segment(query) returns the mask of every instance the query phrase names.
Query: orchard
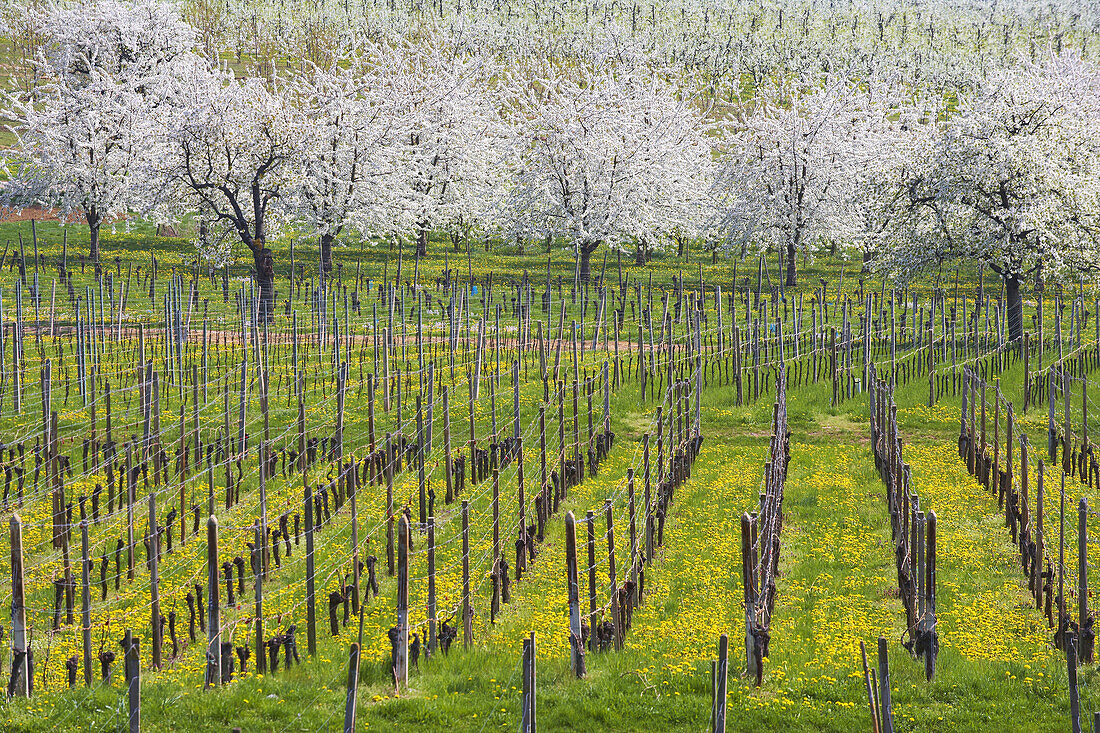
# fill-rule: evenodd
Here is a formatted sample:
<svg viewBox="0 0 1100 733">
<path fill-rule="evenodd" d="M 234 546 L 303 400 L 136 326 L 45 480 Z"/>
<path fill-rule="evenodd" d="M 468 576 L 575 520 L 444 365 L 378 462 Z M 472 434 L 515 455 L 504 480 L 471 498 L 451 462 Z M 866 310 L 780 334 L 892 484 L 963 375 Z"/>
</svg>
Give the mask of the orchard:
<svg viewBox="0 0 1100 733">
<path fill-rule="evenodd" d="M 1100 18 L 1090 5 L 864 2 L 661 3 L 121 0 L 4 4 L 0 214 L 0 730 L 509 730 L 1080 731 L 1100 726 L 1100 682 L 1095 645 L 1100 426 L 1092 400 L 1100 359 Z"/>
</svg>

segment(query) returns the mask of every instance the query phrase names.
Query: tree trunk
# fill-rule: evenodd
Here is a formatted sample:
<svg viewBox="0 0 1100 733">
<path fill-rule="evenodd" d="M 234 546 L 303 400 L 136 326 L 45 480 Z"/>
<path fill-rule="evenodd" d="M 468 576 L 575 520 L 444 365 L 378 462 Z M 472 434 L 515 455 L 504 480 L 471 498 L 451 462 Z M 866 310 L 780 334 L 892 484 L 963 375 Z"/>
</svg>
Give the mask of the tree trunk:
<svg viewBox="0 0 1100 733">
<path fill-rule="evenodd" d="M 100 232 L 100 227 L 99 222 L 90 226 L 90 257 L 95 262 L 99 262 L 100 258 L 99 238 Z"/>
<path fill-rule="evenodd" d="M 647 261 L 647 250 L 645 244 L 639 241 L 635 245 L 634 259 L 637 266 L 644 266 Z"/>
<path fill-rule="evenodd" d="M 100 258 L 99 238 L 100 234 L 100 229 L 102 221 L 95 207 L 85 210 L 86 220 L 88 224 L 90 232 L 90 249 L 89 254 L 93 262 L 99 262 Z"/>
<path fill-rule="evenodd" d="M 868 250 L 864 250 L 862 258 L 862 267 L 861 271 L 864 275 L 870 272 L 870 263 L 872 262 L 873 258 L 872 252 Z"/>
<path fill-rule="evenodd" d="M 258 239 L 254 242 L 252 250 L 254 258 L 256 285 L 259 292 L 258 319 L 270 321 L 274 319 L 275 301 L 275 276 L 273 260 L 273 255 L 270 249 L 266 248 L 262 239 Z"/>
<path fill-rule="evenodd" d="M 796 245 L 794 241 L 787 243 L 786 258 L 786 274 L 785 287 L 796 287 Z"/>
<path fill-rule="evenodd" d="M 1008 328 L 1010 341 L 1017 342 L 1021 340 L 1023 333 L 1023 307 L 1022 294 L 1020 288 L 1021 282 L 1019 275 L 1006 275 L 1004 279 L 1006 291 Z"/>
<path fill-rule="evenodd" d="M 594 243 L 583 243 L 579 245 L 579 270 L 578 277 L 580 282 L 585 283 L 589 282 L 590 278 L 590 262 L 591 254 L 599 247 L 599 242 Z"/>
<path fill-rule="evenodd" d="M 320 245 L 321 249 L 321 262 L 324 273 L 332 272 L 332 245 L 335 237 L 329 233 L 321 235 Z"/>
<path fill-rule="evenodd" d="M 418 229 L 416 253 L 417 258 L 423 257 L 427 255 L 428 235 L 428 229 L 426 224 L 421 224 Z"/>
</svg>

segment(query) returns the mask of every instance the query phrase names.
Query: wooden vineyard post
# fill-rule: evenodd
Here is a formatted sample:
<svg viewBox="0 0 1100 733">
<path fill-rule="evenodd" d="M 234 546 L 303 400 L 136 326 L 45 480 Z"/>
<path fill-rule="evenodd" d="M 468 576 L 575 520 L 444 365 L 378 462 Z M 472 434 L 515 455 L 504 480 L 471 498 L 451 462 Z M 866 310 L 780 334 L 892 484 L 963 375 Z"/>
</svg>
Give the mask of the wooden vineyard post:
<svg viewBox="0 0 1100 733">
<path fill-rule="evenodd" d="M 1081 445 L 1082 456 L 1089 445 L 1087 417 L 1088 417 L 1088 405 L 1087 388 L 1088 380 L 1085 376 L 1084 355 L 1079 356 L 1079 373 L 1082 377 L 1081 381 L 1082 389 L 1082 417 L 1081 424 L 1082 428 Z M 1087 483 L 1088 469 L 1084 467 L 1088 464 L 1083 462 L 1082 466 L 1084 470 L 1080 471 L 1080 478 L 1082 483 Z"/>
<path fill-rule="evenodd" d="M 469 504 L 467 500 L 463 500 L 461 509 L 462 521 L 462 609 L 463 631 L 463 647 L 468 650 L 472 644 L 472 615 L 470 591 L 469 527 Z"/>
<path fill-rule="evenodd" d="M 470 471 L 470 485 L 476 485 L 483 477 L 479 475 L 477 463 L 476 446 L 476 431 L 475 412 L 474 405 L 476 397 L 475 393 L 477 386 L 471 377 L 469 392 L 469 416 L 470 414 L 469 429 Z"/>
<path fill-rule="evenodd" d="M 929 511 L 926 521 L 925 576 L 924 584 L 925 598 L 925 633 L 931 639 L 935 639 L 936 629 L 936 585 L 937 581 L 936 566 L 937 544 L 937 518 L 934 511 Z M 926 645 L 925 654 L 925 669 L 926 681 L 931 682 L 934 678 L 938 647 L 938 641 L 930 642 Z"/>
<path fill-rule="evenodd" d="M 127 646 L 124 657 L 125 661 L 126 674 L 128 682 L 128 703 L 129 707 L 128 724 L 130 733 L 140 733 L 140 667 L 139 639 L 132 639 L 131 643 Z M 131 633 L 127 629 L 127 637 L 131 637 Z"/>
<path fill-rule="evenodd" d="M 748 676 L 753 679 L 759 679 L 761 673 L 760 664 L 754 631 L 757 598 L 756 589 L 755 566 L 753 559 L 752 518 L 748 513 L 744 513 L 741 518 L 741 542 L 743 573 L 743 584 L 745 611 L 745 640 L 746 668 Z"/>
<path fill-rule="evenodd" d="M 11 696 L 30 697 L 33 670 L 26 624 L 24 569 L 22 541 L 22 522 L 18 515 L 13 514 L 9 520 L 11 545 L 12 598 L 11 607 L 12 649 L 14 659 L 9 690 Z"/>
<path fill-rule="evenodd" d="M 263 554 L 261 549 L 264 538 L 264 529 L 257 519 L 254 525 L 255 542 L 251 560 L 254 574 L 255 607 L 254 611 L 255 651 L 255 665 L 256 671 L 262 674 L 266 673 L 266 660 L 264 640 L 262 570 Z M 278 537 L 273 542 L 278 543 Z"/>
<path fill-rule="evenodd" d="M 428 633 L 426 653 L 426 657 L 431 657 L 436 652 L 437 638 L 437 627 L 436 572 L 436 556 L 435 520 L 434 515 L 429 515 L 427 519 L 428 567 L 428 587 L 427 610 Z"/>
<path fill-rule="evenodd" d="M 630 548 L 630 577 L 634 588 L 638 589 L 638 564 L 637 560 L 638 552 L 634 475 L 634 468 L 627 468 L 628 505 Z M 636 605 L 634 600 L 639 596 L 635 595 L 630 601 Z"/>
<path fill-rule="evenodd" d="M 427 366 L 426 377 L 427 386 L 426 401 L 426 416 L 425 437 L 424 441 L 426 447 L 424 451 L 429 454 L 433 451 L 434 398 L 435 376 L 434 361 L 430 361 Z"/>
<path fill-rule="evenodd" d="M 1077 651 L 1077 640 L 1072 632 L 1066 644 L 1068 687 L 1070 705 L 1071 727 L 1072 733 L 1082 733 L 1080 718 L 1080 707 L 1077 670 L 1079 661 Z"/>
<path fill-rule="evenodd" d="M 219 572 L 218 541 L 218 522 L 215 516 L 211 515 L 208 520 L 207 529 L 207 563 L 208 567 L 207 580 L 207 631 L 208 643 L 206 659 L 206 675 L 204 688 L 219 685 L 221 681 L 220 632 Z"/>
<path fill-rule="evenodd" d="M 653 562 L 654 546 L 654 522 L 651 492 L 650 436 L 648 432 L 642 435 L 643 467 L 643 483 L 644 489 L 643 493 L 645 524 L 645 562 L 648 566 Z"/>
<path fill-rule="evenodd" d="M 395 573 L 395 523 L 393 493 L 393 482 L 395 450 L 391 433 L 387 432 L 385 438 L 385 457 L 383 463 L 383 471 L 386 488 L 386 546 L 388 573 L 391 578 Z"/>
<path fill-rule="evenodd" d="M 586 514 L 588 565 L 588 592 L 589 600 L 588 625 L 590 630 L 588 647 L 589 651 L 597 651 L 597 641 L 595 632 L 597 615 L 595 549 L 596 544 L 594 514 L 590 509 Z"/>
<path fill-rule="evenodd" d="M 1078 516 L 1078 595 L 1079 607 L 1078 628 L 1083 631 L 1089 624 L 1088 584 L 1087 539 L 1087 530 L 1088 503 L 1086 498 L 1082 497 L 1079 501 Z M 1092 637 L 1081 632 L 1078 638 L 1079 647 L 1077 655 L 1080 663 L 1091 663 L 1093 658 L 1093 646 Z"/>
<path fill-rule="evenodd" d="M 717 665 L 715 685 L 714 733 L 726 733 L 726 708 L 728 669 L 728 634 L 722 633 L 719 640 Z"/>
<path fill-rule="evenodd" d="M 446 486 L 445 503 L 449 504 L 454 500 L 453 481 L 453 461 L 450 424 L 449 394 L 448 385 L 442 385 L 441 390 L 443 417 L 443 427 L 445 462 L 445 478 Z"/>
<path fill-rule="evenodd" d="M 418 494 L 419 522 L 421 529 L 427 524 L 428 511 L 427 500 L 426 472 L 424 458 L 424 443 L 425 439 L 424 424 L 424 417 L 421 397 L 418 393 L 415 400 L 416 410 L 416 464 L 418 476 Z"/>
<path fill-rule="evenodd" d="M 542 507 L 537 514 L 536 529 L 536 537 L 539 542 L 543 540 L 545 528 L 545 523 L 551 512 L 551 506 L 549 492 L 549 483 L 546 458 L 546 433 L 545 418 L 546 408 L 545 404 L 539 404 L 539 441 L 540 463 L 540 489 L 541 503 L 536 502 L 536 508 Z"/>
<path fill-rule="evenodd" d="M 880 636 L 878 640 L 878 664 L 879 699 L 881 723 L 880 733 L 894 733 L 892 714 L 891 691 L 889 673 L 889 663 L 887 649 L 887 642 L 885 637 Z"/>
<path fill-rule="evenodd" d="M 91 562 L 90 558 L 88 521 L 85 519 L 80 522 L 81 536 L 82 578 L 82 617 L 81 621 L 82 633 L 83 665 L 85 685 L 91 687 L 93 677 L 91 647 L 91 611 L 90 580 Z"/>
<path fill-rule="evenodd" d="M 1064 592 L 1065 571 L 1065 477 L 1062 473 L 1060 485 L 1059 500 L 1059 539 L 1058 562 L 1058 577 L 1057 596 L 1058 606 L 1057 611 L 1059 628 L 1064 623 L 1068 624 L 1068 617 L 1066 600 Z"/>
<path fill-rule="evenodd" d="M 1045 495 L 1044 478 L 1045 462 L 1041 459 L 1037 461 L 1036 472 L 1037 481 L 1036 492 L 1035 547 L 1035 556 L 1031 566 L 1030 578 L 1032 594 L 1036 604 L 1036 609 L 1042 609 L 1043 601 L 1043 576 L 1045 549 L 1044 516 Z"/>
<path fill-rule="evenodd" d="M 861 638 L 860 646 L 862 661 L 864 683 L 868 699 L 869 708 L 871 713 L 872 723 L 872 733 L 880 733 L 880 715 L 877 703 L 877 699 L 875 687 L 872 680 L 867 654 L 865 642 Z"/>
<path fill-rule="evenodd" d="M 1053 367 L 1049 371 L 1047 382 L 1048 404 L 1048 418 L 1047 422 L 1049 463 L 1054 466 L 1057 462 L 1057 444 L 1055 416 L 1055 394 L 1054 383 L 1055 373 Z"/>
<path fill-rule="evenodd" d="M 360 648 L 358 643 L 354 642 L 350 645 L 348 675 L 343 733 L 355 733 L 356 723 L 357 690 L 359 682 Z"/>
<path fill-rule="evenodd" d="M 570 627 L 571 669 L 578 678 L 584 677 L 586 673 L 585 664 L 585 653 L 582 640 L 576 538 L 576 524 L 574 515 L 571 511 L 566 514 L 565 520 L 566 532 L 566 557 L 568 596 Z"/>
<path fill-rule="evenodd" d="M 607 533 L 609 578 L 612 617 L 615 628 L 614 645 L 615 649 L 621 650 L 625 634 L 622 621 L 626 616 L 626 609 L 621 606 L 620 596 L 617 581 L 614 530 L 614 523 L 611 500 L 607 499 L 604 504 Z"/>
<path fill-rule="evenodd" d="M 513 435 L 517 440 L 521 438 L 522 433 L 521 429 L 520 406 L 519 369 L 519 364 L 518 360 L 513 360 L 512 367 L 513 399 Z"/>
<path fill-rule="evenodd" d="M 500 544 L 499 521 L 499 470 L 495 465 L 492 469 L 492 533 L 493 537 L 492 554 L 493 559 L 492 566 L 493 581 L 490 614 L 491 622 L 494 622 L 500 608 L 502 579 L 500 575 Z"/>
<path fill-rule="evenodd" d="M 573 458 L 578 469 L 578 477 L 583 477 L 584 473 L 583 468 L 583 458 L 581 448 L 579 428 L 579 384 L 576 373 L 576 364 L 574 378 L 572 382 L 572 440 Z M 577 333 L 574 330 L 574 338 Z"/>
<path fill-rule="evenodd" d="M 1063 363 L 1062 367 L 1063 383 L 1064 423 L 1063 441 L 1063 471 L 1067 474 L 1072 474 L 1072 452 L 1070 443 L 1072 431 L 1070 412 L 1071 407 L 1070 392 L 1070 376 Z"/>
<path fill-rule="evenodd" d="M 536 733 L 536 697 L 537 681 L 535 655 L 536 648 L 535 637 L 535 632 L 530 632 L 530 637 L 523 639 L 523 658 L 522 665 L 523 673 L 522 696 L 522 705 L 520 733 Z"/>
<path fill-rule="evenodd" d="M 564 382 L 558 381 L 558 405 L 559 451 L 558 461 L 559 479 L 555 492 L 555 496 L 553 504 L 553 511 L 557 509 L 559 504 L 566 496 L 566 488 L 568 484 L 566 480 L 566 453 L 564 408 L 565 396 Z"/>
<path fill-rule="evenodd" d="M 307 618 L 307 652 L 312 659 L 316 654 L 315 562 L 314 547 L 314 506 L 313 495 L 308 476 L 308 462 L 306 454 L 304 396 L 304 386 L 300 377 L 298 393 L 298 432 L 299 458 L 303 484 L 303 509 L 305 525 L 306 551 L 306 594 Z"/>
<path fill-rule="evenodd" d="M 1030 333 L 1026 331 L 1023 335 L 1023 361 L 1024 365 L 1023 376 L 1023 409 L 1025 414 L 1032 400 L 1031 393 L 1030 360 Z"/>
<path fill-rule="evenodd" d="M 408 594 L 409 586 L 408 563 L 408 549 L 410 530 L 408 518 L 402 513 L 398 525 L 397 601 L 396 605 L 397 619 L 397 645 L 395 659 L 395 684 L 399 689 L 408 687 L 408 648 L 409 638 L 408 615 Z"/>
<path fill-rule="evenodd" d="M 993 425 L 994 429 L 993 448 L 993 455 L 991 471 L 991 479 L 992 485 L 989 487 L 993 495 L 998 495 L 1001 489 L 1000 470 L 1000 431 L 1001 395 L 999 388 L 995 392 L 994 405 L 994 416 Z"/>
<path fill-rule="evenodd" d="M 159 670 L 162 665 L 162 628 L 160 622 L 160 606 L 158 560 L 159 550 L 158 534 L 156 518 L 156 491 L 149 491 L 149 536 L 148 541 L 150 550 L 149 555 L 151 610 L 152 648 L 152 662 L 153 668 Z"/>
<path fill-rule="evenodd" d="M 516 462 L 517 492 L 518 505 L 517 518 L 517 533 L 515 577 L 517 582 L 521 579 L 523 574 L 526 570 L 526 516 L 527 499 L 525 493 L 524 456 L 521 437 L 517 436 Z"/>
<path fill-rule="evenodd" d="M 135 545 L 134 522 L 134 505 L 136 501 L 136 470 L 132 463 L 132 453 L 131 446 L 127 445 L 126 469 L 127 477 L 127 547 L 127 580 L 135 580 Z"/>
</svg>

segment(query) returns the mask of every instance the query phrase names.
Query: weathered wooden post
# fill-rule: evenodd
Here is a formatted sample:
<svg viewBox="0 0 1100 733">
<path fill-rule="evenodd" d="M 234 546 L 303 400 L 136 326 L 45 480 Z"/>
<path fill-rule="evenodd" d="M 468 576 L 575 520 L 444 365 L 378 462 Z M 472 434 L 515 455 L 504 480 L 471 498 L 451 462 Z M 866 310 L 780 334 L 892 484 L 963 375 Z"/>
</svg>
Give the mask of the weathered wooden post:
<svg viewBox="0 0 1100 733">
<path fill-rule="evenodd" d="M 255 607 L 254 612 L 255 650 L 255 668 L 258 673 L 262 674 L 266 673 L 266 659 L 264 643 L 263 604 L 263 593 L 262 584 L 264 575 L 262 570 L 263 558 L 264 529 L 258 518 L 254 524 L 254 534 L 255 538 L 251 561 L 254 574 Z M 278 551 L 278 537 L 274 541 L 276 549 L 276 560 Z"/>
<path fill-rule="evenodd" d="M 350 645 L 349 660 L 349 665 L 347 687 L 345 702 L 344 733 L 355 733 L 356 722 L 357 691 L 359 680 L 360 648 L 358 643 L 354 642 Z"/>
<path fill-rule="evenodd" d="M 571 669 L 578 678 L 585 676 L 585 652 L 582 641 L 576 539 L 575 516 L 571 511 L 566 514 L 565 520 L 566 530 L 566 556 L 570 633 L 571 663 Z"/>
<path fill-rule="evenodd" d="M 397 606 L 397 645 L 395 663 L 395 683 L 398 689 L 408 687 L 408 651 L 409 637 L 408 614 L 408 595 L 409 585 L 408 558 L 410 527 L 407 516 L 403 512 L 399 518 L 398 528 Z"/>
<path fill-rule="evenodd" d="M 493 593 L 491 601 L 491 621 L 494 621 L 500 607 L 502 579 L 500 577 L 500 545 L 499 522 L 499 469 L 494 465 L 492 469 L 492 533 L 493 539 L 492 552 L 493 562 L 492 566 L 493 580 Z"/>
<path fill-rule="evenodd" d="M 726 708 L 728 669 L 728 634 L 722 633 L 719 640 L 715 687 L 714 733 L 726 733 Z"/>
<path fill-rule="evenodd" d="M 91 686 L 93 677 L 91 647 L 91 612 L 90 579 L 91 566 L 88 523 L 85 518 L 80 522 L 81 536 L 82 576 L 82 640 L 84 677 L 86 686 Z"/>
<path fill-rule="evenodd" d="M 1068 687 L 1070 704 L 1071 726 L 1072 733 L 1083 733 L 1080 721 L 1080 706 L 1077 673 L 1077 668 L 1079 661 L 1077 653 L 1077 642 L 1076 635 L 1071 632 L 1066 644 Z"/>
<path fill-rule="evenodd" d="M 387 431 L 385 438 L 385 454 L 383 471 L 386 488 L 386 546 L 388 573 L 392 578 L 395 573 L 395 523 L 393 493 L 393 485 L 395 448 L 393 444 L 393 435 Z"/>
<path fill-rule="evenodd" d="M 130 733 L 140 733 L 140 662 L 139 639 L 132 639 L 125 652 L 125 664 L 128 682 L 128 703 L 129 707 L 128 724 Z M 129 629 L 126 634 L 130 636 Z"/>
<path fill-rule="evenodd" d="M 615 632 L 614 645 L 617 650 L 622 648 L 625 632 L 623 621 L 626 617 L 626 609 L 622 607 L 617 580 L 613 513 L 611 499 L 606 499 L 604 507 L 607 532 L 609 579 L 612 615 L 615 626 Z"/>
<path fill-rule="evenodd" d="M 428 633 L 426 653 L 427 658 L 435 654 L 437 640 L 437 621 L 436 576 L 436 557 L 435 520 L 434 515 L 429 515 L 427 524 L 428 562 L 428 587 L 427 610 Z"/>
<path fill-rule="evenodd" d="M 537 681 L 535 657 L 536 646 L 535 641 L 535 632 L 530 632 L 529 637 L 523 640 L 523 673 L 522 706 L 520 733 L 536 733 L 536 699 Z"/>
<path fill-rule="evenodd" d="M 593 652 L 597 650 L 597 636 L 595 632 L 597 615 L 596 582 L 596 563 L 595 550 L 596 544 L 594 514 L 590 509 L 586 514 L 588 565 L 588 585 L 589 607 L 588 615 L 589 637 L 588 649 Z"/>
<path fill-rule="evenodd" d="M 156 515 L 156 491 L 150 491 L 148 499 L 149 513 L 149 532 L 148 539 L 150 550 L 149 557 L 150 579 L 152 643 L 152 662 L 153 668 L 159 670 L 162 665 L 162 629 L 160 618 L 159 569 L 158 570 L 159 542 Z"/>
<path fill-rule="evenodd" d="M 313 494 L 308 475 L 308 462 L 306 452 L 304 396 L 304 378 L 299 372 L 298 405 L 298 440 L 299 458 L 303 484 L 303 510 L 305 521 L 306 551 L 306 594 L 307 618 L 307 650 L 310 657 L 314 657 L 316 653 L 316 601 L 315 594 L 314 505 Z"/>
<path fill-rule="evenodd" d="M 864 684 L 868 700 L 872 721 L 872 733 L 880 733 L 880 713 L 878 707 L 876 686 L 873 681 L 870 667 L 868 660 L 865 642 L 861 638 L 860 647 L 862 660 Z"/>
<path fill-rule="evenodd" d="M 445 503 L 449 504 L 454 500 L 453 479 L 453 460 L 451 438 L 449 400 L 449 391 L 447 385 L 442 385 L 441 393 L 443 416 L 443 426 L 445 461 L 445 476 L 446 486 Z"/>
<path fill-rule="evenodd" d="M 1031 568 L 1030 577 L 1032 593 L 1037 609 L 1042 609 L 1043 595 L 1043 579 L 1045 548 L 1044 517 L 1045 494 L 1044 481 L 1044 463 L 1042 459 L 1037 462 L 1036 473 L 1037 478 L 1036 497 L 1035 542 L 1035 555 Z"/>
<path fill-rule="evenodd" d="M 1077 655 L 1081 663 L 1092 663 L 1094 642 L 1092 636 L 1084 633 L 1090 622 L 1090 618 L 1088 596 L 1087 527 L 1088 505 L 1087 498 L 1081 497 L 1079 501 L 1078 514 L 1078 596 L 1079 608 L 1078 627 L 1081 631 L 1078 637 L 1079 646 Z"/>
<path fill-rule="evenodd" d="M 891 691 L 889 673 L 889 663 L 887 649 L 887 642 L 885 637 L 880 636 L 878 642 L 878 663 L 880 692 L 879 692 L 881 720 L 881 733 L 894 733 L 892 714 Z"/>
<path fill-rule="evenodd" d="M 748 677 L 755 680 L 761 676 L 759 653 L 756 637 L 754 630 L 757 600 L 757 595 L 753 546 L 753 519 L 748 513 L 744 513 L 741 518 L 741 540 L 744 600 L 745 608 L 745 639 L 746 669 Z"/>
<path fill-rule="evenodd" d="M 221 657 L 219 583 L 218 522 L 215 516 L 211 515 L 208 520 L 207 529 L 207 563 L 208 567 L 207 580 L 207 629 L 208 643 L 206 659 L 206 675 L 204 688 L 221 684 Z"/>
<path fill-rule="evenodd" d="M 462 602 L 463 642 L 464 648 L 469 649 L 472 643 L 472 615 L 470 589 L 469 524 L 469 504 L 467 500 L 463 500 L 461 509 L 462 521 Z"/>
<path fill-rule="evenodd" d="M 936 617 L 936 594 L 937 574 L 936 567 L 937 545 L 937 517 L 934 511 L 930 511 L 927 516 L 926 523 L 926 547 L 924 588 L 925 594 L 925 613 L 926 633 L 935 635 L 937 622 Z M 926 681 L 931 682 L 934 678 L 938 647 L 938 641 L 928 643 L 925 652 L 925 667 Z"/>
<path fill-rule="evenodd" d="M 29 697 L 31 692 L 31 680 L 33 676 L 32 660 L 28 638 L 26 623 L 24 568 L 22 542 L 22 521 L 18 515 L 13 514 L 9 520 L 11 545 L 12 599 L 11 610 L 12 650 L 14 658 L 11 680 L 9 684 L 9 694 L 22 697 Z"/>
<path fill-rule="evenodd" d="M 416 465 L 418 477 L 418 499 L 419 517 L 421 532 L 427 524 L 428 513 L 427 498 L 427 484 L 425 462 L 424 458 L 425 442 L 424 419 L 421 396 L 418 392 L 415 399 L 416 409 Z"/>
<path fill-rule="evenodd" d="M 634 468 L 627 468 L 628 509 L 630 545 L 630 576 L 636 590 L 638 578 L 638 545 L 636 519 Z M 632 603 L 636 604 L 637 595 L 633 595 Z"/>
<path fill-rule="evenodd" d="M 654 548 L 654 520 L 651 491 L 652 487 L 650 457 L 650 433 L 644 433 L 642 437 L 643 463 L 643 483 L 644 489 L 643 494 L 645 521 L 645 563 L 649 565 L 653 562 Z"/>
</svg>

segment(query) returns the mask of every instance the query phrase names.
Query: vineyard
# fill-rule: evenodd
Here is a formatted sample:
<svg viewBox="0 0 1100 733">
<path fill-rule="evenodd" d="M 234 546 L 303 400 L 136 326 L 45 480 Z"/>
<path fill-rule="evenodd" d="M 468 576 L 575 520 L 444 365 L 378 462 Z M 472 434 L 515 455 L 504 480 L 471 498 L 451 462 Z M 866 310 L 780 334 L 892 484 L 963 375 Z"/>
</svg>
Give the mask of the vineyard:
<svg viewBox="0 0 1100 733">
<path fill-rule="evenodd" d="M 5 0 L 0 6 L 0 502 L 0 731 L 711 731 L 1063 731 L 1100 733 L 1097 627 L 1100 560 L 1100 99 L 1100 6 L 1096 2 L 835 0 Z"/>
<path fill-rule="evenodd" d="M 1093 710 L 1095 507 L 1100 470 L 1090 434 L 1090 382 L 1100 362 L 1096 301 L 1084 291 L 1037 291 L 1025 301 L 1029 327 L 1021 344 L 1008 341 L 1000 291 L 976 270 L 901 291 L 839 263 L 821 262 L 818 289 L 778 293 L 762 260 L 748 272 L 667 257 L 642 267 L 611 260 L 585 285 L 559 278 L 539 255 L 471 255 L 461 269 L 447 255 L 413 258 L 411 249 L 346 251 L 328 276 L 315 267 L 277 272 L 277 308 L 265 319 L 251 282 L 183 261 L 160 239 L 145 258 L 125 251 L 97 266 L 76 255 L 56 225 L 11 224 L 19 240 L 4 252 L 2 301 L 3 552 L 7 700 L 2 711 L 8 730 L 118 730 L 128 726 L 275 730 L 449 728 L 742 730 L 747 728 L 921 730 L 1064 729 Z M 319 254 L 300 245 L 293 256 L 308 261 Z"/>
</svg>

